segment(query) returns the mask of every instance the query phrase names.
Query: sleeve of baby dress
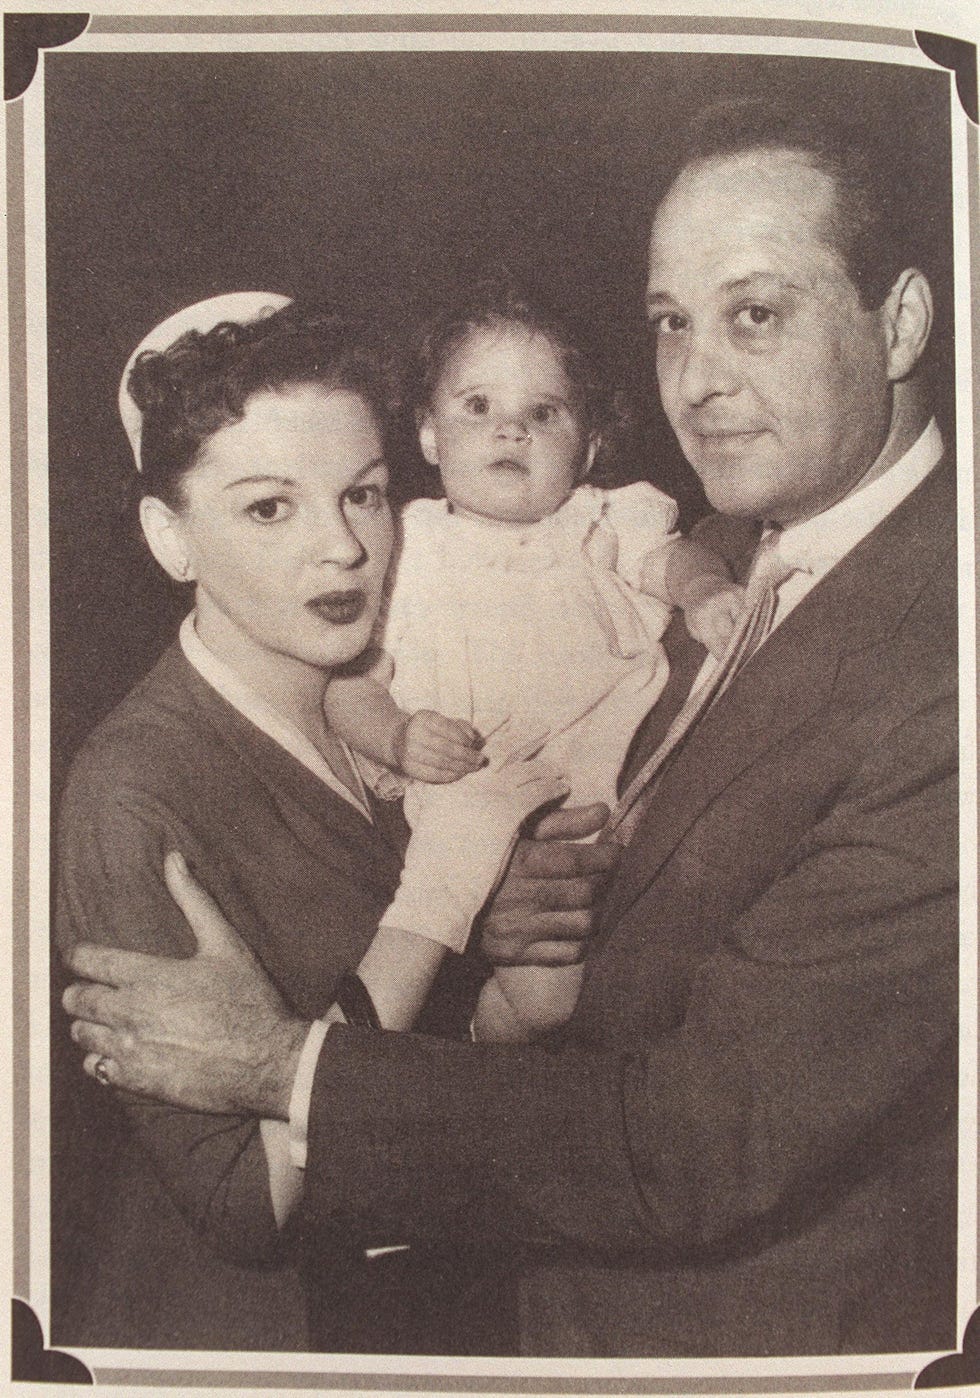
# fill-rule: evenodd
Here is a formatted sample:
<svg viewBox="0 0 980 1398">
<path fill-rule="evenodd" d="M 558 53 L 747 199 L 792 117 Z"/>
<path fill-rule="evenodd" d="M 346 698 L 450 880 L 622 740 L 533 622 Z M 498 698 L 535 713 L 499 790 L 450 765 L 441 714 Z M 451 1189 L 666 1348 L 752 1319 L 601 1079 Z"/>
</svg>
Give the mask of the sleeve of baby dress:
<svg viewBox="0 0 980 1398">
<path fill-rule="evenodd" d="M 427 499 L 419 499 L 409 503 L 402 512 L 398 536 L 390 570 L 377 631 L 378 645 L 390 659 L 391 665 L 396 668 L 400 654 L 412 627 L 415 603 L 420 593 L 420 574 L 433 554 L 435 546 L 436 511 L 441 503 Z M 390 683 L 393 671 L 390 667 L 385 683 Z"/>
<path fill-rule="evenodd" d="M 617 541 L 616 573 L 631 587 L 639 589 L 644 560 L 649 555 L 677 536 L 678 507 L 674 500 L 648 482 L 638 482 L 606 493 L 605 521 L 615 533 Z"/>
</svg>

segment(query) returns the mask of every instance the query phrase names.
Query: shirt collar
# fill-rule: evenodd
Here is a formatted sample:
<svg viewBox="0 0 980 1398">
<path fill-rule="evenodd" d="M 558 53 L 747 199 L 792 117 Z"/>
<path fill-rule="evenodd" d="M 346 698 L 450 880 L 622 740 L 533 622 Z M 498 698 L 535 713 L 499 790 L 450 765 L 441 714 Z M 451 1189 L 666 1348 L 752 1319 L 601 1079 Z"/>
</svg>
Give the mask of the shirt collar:
<svg viewBox="0 0 980 1398">
<path fill-rule="evenodd" d="M 898 461 L 880 476 L 852 493 L 822 513 L 798 524 L 787 526 L 782 532 L 779 548 L 780 555 L 801 571 L 821 577 L 846 555 L 918 486 L 938 463 L 943 453 L 943 442 L 936 420 L 932 419 L 916 441 Z"/>
<path fill-rule="evenodd" d="M 323 756 L 299 728 L 270 705 L 230 667 L 207 648 L 196 631 L 195 613 L 191 612 L 183 621 L 179 634 L 179 642 L 186 660 L 209 685 L 251 723 L 262 731 L 334 791 L 358 809 L 370 821 L 372 817 L 364 785 L 353 754 L 343 745 L 358 785 L 356 796 L 336 775 Z"/>
</svg>

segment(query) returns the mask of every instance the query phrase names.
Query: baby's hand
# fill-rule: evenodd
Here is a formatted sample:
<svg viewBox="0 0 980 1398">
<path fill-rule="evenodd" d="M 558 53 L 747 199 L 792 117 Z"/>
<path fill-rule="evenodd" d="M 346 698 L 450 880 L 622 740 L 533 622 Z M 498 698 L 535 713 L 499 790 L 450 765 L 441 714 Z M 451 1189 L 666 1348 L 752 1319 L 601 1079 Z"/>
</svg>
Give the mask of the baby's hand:
<svg viewBox="0 0 980 1398">
<path fill-rule="evenodd" d="M 689 602 L 684 609 L 685 622 L 692 637 L 699 641 L 718 659 L 724 654 L 737 620 L 744 607 L 745 588 L 732 583 L 727 583 L 719 588 Z"/>
<path fill-rule="evenodd" d="M 434 711 L 420 710 L 407 718 L 395 742 L 395 759 L 398 769 L 405 775 L 417 780 L 432 783 L 454 782 L 484 765 L 481 735 L 469 724 L 461 720 L 451 719 Z"/>
</svg>

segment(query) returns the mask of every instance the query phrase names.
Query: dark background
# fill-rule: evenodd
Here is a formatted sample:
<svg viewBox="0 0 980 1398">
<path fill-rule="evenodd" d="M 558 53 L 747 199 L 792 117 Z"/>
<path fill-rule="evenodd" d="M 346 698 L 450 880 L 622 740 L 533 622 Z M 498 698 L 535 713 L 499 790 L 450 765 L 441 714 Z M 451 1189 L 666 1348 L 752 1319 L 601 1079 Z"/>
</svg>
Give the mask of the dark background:
<svg viewBox="0 0 980 1398">
<path fill-rule="evenodd" d="M 589 320 L 635 402 L 637 421 L 630 475 L 650 478 L 680 499 L 688 523 L 704 506 L 662 418 L 641 313 L 644 246 L 652 203 L 664 187 L 683 123 L 707 102 L 729 95 L 788 95 L 803 107 L 828 100 L 853 116 L 869 137 L 891 153 L 910 205 L 923 214 L 920 262 L 932 281 L 939 311 L 933 354 L 941 413 L 949 420 L 951 364 L 949 77 L 945 72 L 846 61 L 662 54 L 366 54 L 86 55 L 50 52 L 45 62 L 51 556 L 52 798 L 56 804 L 69 758 L 94 724 L 119 700 L 171 639 L 190 598 L 157 570 L 137 533 L 133 461 L 115 412 L 119 377 L 131 350 L 151 327 L 183 305 L 232 289 L 282 291 L 382 315 L 401 333 L 486 255 L 531 273 Z M 53 1338 L 70 1339 L 73 1261 L 97 1215 L 114 1129 L 98 1090 L 83 1076 L 56 1010 L 53 1088 Z M 431 488 L 417 456 L 401 463 L 407 492 Z"/>
<path fill-rule="evenodd" d="M 157 571 L 135 528 L 133 463 L 115 411 L 119 376 L 130 352 L 149 328 L 180 307 L 234 288 L 279 291 L 386 314 L 402 327 L 439 299 L 483 252 L 534 273 L 586 318 L 617 358 L 620 379 L 632 392 L 641 426 L 631 466 L 682 499 L 688 516 L 698 511 L 701 496 L 660 415 L 640 307 L 648 210 L 662 188 L 685 120 L 703 103 L 727 94 L 789 94 L 802 105 L 829 100 L 856 116 L 871 138 L 887 132 L 911 200 L 925 211 L 942 318 L 948 323 L 949 174 L 948 74 L 844 61 L 658 54 L 378 54 L 78 55 L 51 53 L 46 58 L 48 283 L 54 782 L 59 789 L 66 757 L 161 652 L 189 600 Z"/>
</svg>

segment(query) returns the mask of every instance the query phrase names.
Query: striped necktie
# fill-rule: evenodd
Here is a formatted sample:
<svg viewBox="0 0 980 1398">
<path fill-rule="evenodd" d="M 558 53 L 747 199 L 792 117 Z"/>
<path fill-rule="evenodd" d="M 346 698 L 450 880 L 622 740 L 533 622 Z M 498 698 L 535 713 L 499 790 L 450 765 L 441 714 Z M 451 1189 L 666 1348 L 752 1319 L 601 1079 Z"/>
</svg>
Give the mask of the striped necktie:
<svg viewBox="0 0 980 1398">
<path fill-rule="evenodd" d="M 690 694 L 672 722 L 660 744 L 632 779 L 613 810 L 600 838 L 611 838 L 624 847 L 629 844 L 652 801 L 661 775 L 695 725 L 711 705 L 729 686 L 739 671 L 767 637 L 772 628 L 779 586 L 798 568 L 783 559 L 779 552 L 781 531 L 773 528 L 759 545 L 750 572 L 744 605 L 726 649 L 717 666 Z"/>
</svg>

